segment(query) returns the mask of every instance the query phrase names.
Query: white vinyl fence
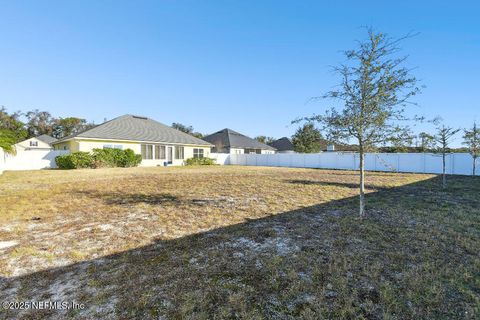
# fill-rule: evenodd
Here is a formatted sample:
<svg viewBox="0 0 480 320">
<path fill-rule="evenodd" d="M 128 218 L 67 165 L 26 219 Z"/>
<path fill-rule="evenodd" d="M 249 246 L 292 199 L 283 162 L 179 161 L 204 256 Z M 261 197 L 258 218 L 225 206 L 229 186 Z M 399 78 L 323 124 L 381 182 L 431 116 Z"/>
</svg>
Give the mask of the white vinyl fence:
<svg viewBox="0 0 480 320">
<path fill-rule="evenodd" d="M 55 157 L 61 155 L 67 154 L 70 152 L 67 150 L 25 150 L 18 148 L 15 155 L 6 154 L 0 147 L 0 172 L 7 170 L 36 170 L 50 168 L 56 168 Z"/>
<path fill-rule="evenodd" d="M 267 166 L 282 167 L 315 168 L 353 170 L 358 170 L 359 162 L 358 154 L 354 153 L 330 152 L 325 152 L 317 154 L 283 153 L 271 154 L 231 154 L 211 153 L 210 157 L 216 160 L 216 164 L 225 165 Z M 437 154 L 419 153 L 367 153 L 365 160 L 366 170 L 375 171 L 425 173 L 442 173 L 442 156 Z M 0 147 L 0 174 L 6 170 L 34 170 L 50 168 L 56 168 L 55 157 L 59 155 L 68 154 L 70 151 L 58 150 L 18 150 L 16 155 L 6 154 Z M 472 156 L 467 153 L 447 154 L 446 163 L 447 174 L 472 175 Z M 477 176 L 480 176 L 480 167 L 477 171 Z"/>
<path fill-rule="evenodd" d="M 359 170 L 359 153 L 326 152 L 315 154 L 288 153 L 266 154 L 230 154 L 228 164 L 236 165 L 259 166 L 313 168 L 355 170 Z M 404 172 L 421 173 L 442 173 L 442 159 L 441 155 L 428 153 L 368 153 L 365 157 L 365 169 L 371 171 Z M 453 153 L 446 156 L 446 170 L 448 174 L 471 175 L 473 160 L 471 155 L 467 153 Z M 480 174 L 478 169 L 476 175 Z"/>
<path fill-rule="evenodd" d="M 0 146 L 0 174 L 2 174 L 4 170 L 5 160 L 5 154 L 2 148 Z"/>
<path fill-rule="evenodd" d="M 222 165 L 226 165 L 230 164 L 230 154 L 222 153 L 210 153 L 210 158 L 215 159 L 216 163 L 217 164 Z"/>
</svg>

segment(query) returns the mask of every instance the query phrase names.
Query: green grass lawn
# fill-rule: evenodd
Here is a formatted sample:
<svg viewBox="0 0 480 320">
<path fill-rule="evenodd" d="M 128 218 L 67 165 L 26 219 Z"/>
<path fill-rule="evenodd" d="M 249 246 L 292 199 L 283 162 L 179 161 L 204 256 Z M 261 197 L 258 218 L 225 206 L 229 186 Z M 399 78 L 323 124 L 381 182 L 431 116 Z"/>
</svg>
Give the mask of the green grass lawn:
<svg viewBox="0 0 480 320">
<path fill-rule="evenodd" d="M 0 310 L 0 318 L 54 318 L 233 319 L 354 318 L 381 319 L 479 319 L 480 312 L 480 179 L 463 176 L 449 177 L 449 188 L 443 192 L 439 177 L 432 175 L 381 173 L 367 173 L 367 219 L 357 218 L 357 174 L 351 171 L 229 166 L 207 167 L 104 169 L 97 170 L 6 172 L 0 178 L 0 301 L 29 301 L 52 300 L 84 303 L 84 310 L 22 310 Z"/>
</svg>

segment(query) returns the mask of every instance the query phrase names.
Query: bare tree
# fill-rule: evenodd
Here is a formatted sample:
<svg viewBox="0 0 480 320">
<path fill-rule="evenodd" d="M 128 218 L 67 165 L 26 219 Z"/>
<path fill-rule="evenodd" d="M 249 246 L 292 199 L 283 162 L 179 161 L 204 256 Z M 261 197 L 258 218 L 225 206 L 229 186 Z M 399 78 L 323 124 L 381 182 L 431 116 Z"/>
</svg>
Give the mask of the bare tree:
<svg viewBox="0 0 480 320">
<path fill-rule="evenodd" d="M 463 144 L 466 145 L 469 151 L 473 158 L 473 162 L 472 175 L 475 176 L 476 174 L 476 162 L 478 157 L 480 157 L 480 128 L 477 127 L 476 123 L 475 121 L 472 128 L 468 130 L 464 130 L 464 134 L 463 137 L 464 141 Z"/>
<path fill-rule="evenodd" d="M 411 75 L 411 70 L 404 66 L 407 57 L 398 57 L 399 43 L 412 35 L 408 35 L 398 39 L 394 39 L 382 33 L 378 33 L 368 28 L 368 39 L 359 43 L 356 49 L 344 52 L 348 62 L 333 69 L 341 78 L 338 89 L 327 93 L 321 98 L 329 98 L 341 101 L 342 107 L 333 107 L 323 115 L 317 115 L 293 121 L 297 122 L 303 120 L 318 121 L 323 124 L 330 140 L 348 143 L 351 138 L 358 142 L 360 163 L 359 181 L 360 197 L 359 213 L 362 218 L 365 214 L 365 152 L 386 141 L 393 137 L 401 135 L 401 131 L 408 132 L 407 127 L 398 125 L 403 120 L 408 120 L 404 115 L 404 109 L 409 104 L 413 104 L 410 99 L 420 92 L 416 78 Z"/>
<path fill-rule="evenodd" d="M 27 120 L 27 124 L 26 124 L 29 137 L 32 137 L 40 135 L 45 134 L 51 135 L 53 131 L 53 128 L 55 124 L 55 118 L 47 111 L 41 111 L 37 109 L 25 113 Z"/>
<path fill-rule="evenodd" d="M 437 151 L 442 154 L 442 186 L 444 190 L 447 186 L 446 173 L 446 153 L 450 152 L 449 145 L 453 136 L 461 130 L 459 129 L 455 129 L 448 127 L 444 125 L 437 126 L 437 131 L 434 139 L 437 145 Z"/>
</svg>

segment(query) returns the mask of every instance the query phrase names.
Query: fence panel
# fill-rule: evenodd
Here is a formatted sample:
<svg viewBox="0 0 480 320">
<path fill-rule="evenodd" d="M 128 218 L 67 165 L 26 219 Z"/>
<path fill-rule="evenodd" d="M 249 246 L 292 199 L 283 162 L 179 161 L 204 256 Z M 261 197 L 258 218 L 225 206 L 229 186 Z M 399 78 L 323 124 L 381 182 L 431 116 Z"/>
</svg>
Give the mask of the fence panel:
<svg viewBox="0 0 480 320">
<path fill-rule="evenodd" d="M 216 161 L 216 164 L 222 165 L 226 165 L 230 164 L 230 156 L 229 154 L 219 153 L 210 153 L 210 157 Z"/>
<path fill-rule="evenodd" d="M 321 166 L 321 159 L 320 154 L 304 154 L 304 167 L 309 168 L 320 168 Z"/>
<path fill-rule="evenodd" d="M 454 174 L 469 175 L 471 175 L 473 171 L 473 159 L 471 155 L 466 153 L 461 153 L 456 154 L 453 154 L 453 158 L 452 163 L 454 170 Z M 476 173 L 480 175 L 480 173 L 478 173 L 479 169 L 478 168 Z M 477 159 L 477 168 L 479 163 Z"/>
</svg>

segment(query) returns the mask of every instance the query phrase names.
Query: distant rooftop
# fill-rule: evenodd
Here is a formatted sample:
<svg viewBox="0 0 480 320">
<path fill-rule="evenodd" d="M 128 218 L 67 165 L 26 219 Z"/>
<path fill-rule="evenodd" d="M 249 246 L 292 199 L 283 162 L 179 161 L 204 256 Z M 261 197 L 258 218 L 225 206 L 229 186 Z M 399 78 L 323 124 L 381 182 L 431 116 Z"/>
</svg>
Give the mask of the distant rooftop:
<svg viewBox="0 0 480 320">
<path fill-rule="evenodd" d="M 282 138 L 276 140 L 269 144 L 271 146 L 275 148 L 279 151 L 292 151 L 294 150 L 294 146 L 290 139 L 286 137 L 282 137 Z"/>
<path fill-rule="evenodd" d="M 257 149 L 272 150 L 276 150 L 275 148 L 260 142 L 256 140 L 228 128 L 224 129 L 207 136 L 203 137 L 203 141 L 204 140 L 218 146 L 219 145 L 230 148 L 240 148 Z"/>
</svg>

